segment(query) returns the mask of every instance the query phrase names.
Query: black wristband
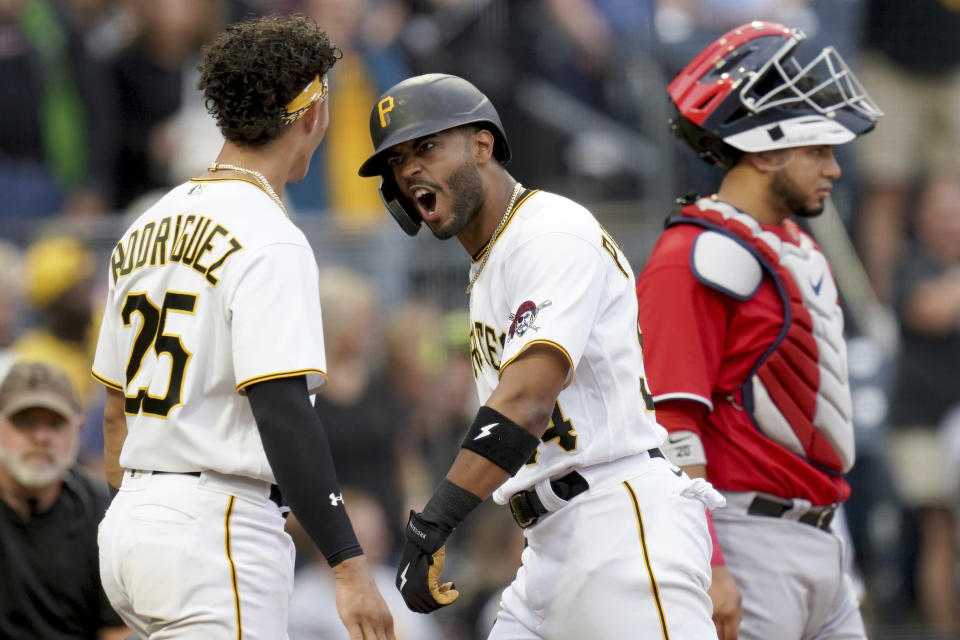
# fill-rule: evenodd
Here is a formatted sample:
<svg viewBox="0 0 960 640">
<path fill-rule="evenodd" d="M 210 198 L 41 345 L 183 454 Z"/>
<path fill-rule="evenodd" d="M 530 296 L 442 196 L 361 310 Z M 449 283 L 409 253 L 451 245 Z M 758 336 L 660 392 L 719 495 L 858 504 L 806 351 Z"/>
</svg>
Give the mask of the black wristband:
<svg viewBox="0 0 960 640">
<path fill-rule="evenodd" d="M 405 532 L 407 539 L 417 546 L 422 552 L 428 555 L 434 554 L 439 548 L 443 546 L 451 531 L 426 520 L 421 515 L 411 511 Z"/>
<path fill-rule="evenodd" d="M 540 443 L 539 439 L 496 410 L 484 405 L 480 409 L 461 446 L 482 456 L 501 467 L 512 476 L 528 461 Z"/>
<path fill-rule="evenodd" d="M 451 531 L 459 525 L 482 501 L 479 497 L 444 478 L 439 485 L 433 495 L 427 503 L 421 515 L 424 520 L 431 522 Z"/>
</svg>

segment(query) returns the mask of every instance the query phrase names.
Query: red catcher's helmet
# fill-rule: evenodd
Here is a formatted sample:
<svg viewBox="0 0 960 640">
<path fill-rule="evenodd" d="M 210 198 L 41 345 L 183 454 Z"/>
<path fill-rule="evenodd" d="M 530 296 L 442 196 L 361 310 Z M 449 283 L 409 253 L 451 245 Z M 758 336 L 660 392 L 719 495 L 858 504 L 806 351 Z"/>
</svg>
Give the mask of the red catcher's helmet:
<svg viewBox="0 0 960 640">
<path fill-rule="evenodd" d="M 794 49 L 807 37 L 800 31 L 773 22 L 755 21 L 729 31 L 706 48 L 678 74 L 668 86 L 667 91 L 677 113 L 670 121 L 673 131 L 706 161 L 731 167 L 744 152 L 758 152 L 801 146 L 843 144 L 872 129 L 882 113 L 834 47 L 825 47 L 818 56 L 806 65 L 801 65 L 793 56 Z"/>
</svg>

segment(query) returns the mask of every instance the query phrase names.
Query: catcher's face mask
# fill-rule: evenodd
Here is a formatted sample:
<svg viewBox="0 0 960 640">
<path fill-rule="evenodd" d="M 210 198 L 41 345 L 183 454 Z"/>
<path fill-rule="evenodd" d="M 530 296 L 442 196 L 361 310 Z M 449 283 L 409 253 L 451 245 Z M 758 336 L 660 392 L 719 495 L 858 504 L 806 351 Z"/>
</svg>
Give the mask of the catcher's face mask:
<svg viewBox="0 0 960 640">
<path fill-rule="evenodd" d="M 834 47 L 826 47 L 808 64 L 802 66 L 792 54 L 806 37 L 802 32 L 773 22 L 755 21 L 731 30 L 706 48 L 671 81 L 666 91 L 678 113 L 671 121 L 674 131 L 705 160 L 728 166 L 743 152 L 762 152 L 801 146 L 843 144 L 872 129 L 883 114 Z"/>
</svg>

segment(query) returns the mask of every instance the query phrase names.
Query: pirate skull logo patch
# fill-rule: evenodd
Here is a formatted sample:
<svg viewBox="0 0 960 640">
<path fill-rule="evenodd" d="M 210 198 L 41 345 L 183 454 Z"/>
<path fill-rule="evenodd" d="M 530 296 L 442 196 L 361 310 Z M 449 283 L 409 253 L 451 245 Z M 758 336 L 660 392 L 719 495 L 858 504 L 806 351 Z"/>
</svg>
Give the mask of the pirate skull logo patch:
<svg viewBox="0 0 960 640">
<path fill-rule="evenodd" d="M 534 323 L 540 311 L 552 304 L 550 300 L 543 301 L 538 305 L 531 301 L 527 300 L 520 304 L 516 312 L 508 316 L 511 323 L 508 334 L 510 339 L 515 336 L 522 336 L 529 329 L 540 330 Z"/>
</svg>

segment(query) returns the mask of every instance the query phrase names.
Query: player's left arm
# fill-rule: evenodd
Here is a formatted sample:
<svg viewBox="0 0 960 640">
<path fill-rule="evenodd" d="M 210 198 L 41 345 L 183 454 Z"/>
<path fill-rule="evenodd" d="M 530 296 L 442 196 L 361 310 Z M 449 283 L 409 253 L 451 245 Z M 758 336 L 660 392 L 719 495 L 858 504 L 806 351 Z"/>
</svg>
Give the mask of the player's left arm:
<svg viewBox="0 0 960 640">
<path fill-rule="evenodd" d="M 124 408 L 125 398 L 124 392 L 107 386 L 103 426 L 104 444 L 104 460 L 106 477 L 112 491 L 118 490 L 122 480 L 123 470 L 119 462 L 120 453 L 127 435 L 127 426 Z"/>
<path fill-rule="evenodd" d="M 528 453 L 532 453 L 551 420 L 551 415 L 559 394 L 565 385 L 569 368 L 569 361 L 559 349 L 549 344 L 537 343 L 529 346 L 501 372 L 499 384 L 488 399 L 485 406 L 505 416 L 536 439 Z M 484 500 L 511 476 L 502 467 L 476 451 L 464 448 L 459 453 L 446 478 Z"/>
<path fill-rule="evenodd" d="M 421 513 L 411 512 L 406 531 L 406 540 L 397 574 L 396 584 L 409 608 L 423 614 L 454 602 L 459 595 L 452 582 L 438 583 L 445 559 L 445 541 L 460 522 L 498 487 L 518 471 L 534 451 L 549 424 L 554 404 L 567 379 L 569 360 L 558 348 L 538 342 L 529 346 L 502 370 L 499 384 L 477 415 L 450 470 Z"/>
<path fill-rule="evenodd" d="M 510 269 L 504 270 L 496 287 L 510 309 L 537 307 L 536 324 L 513 332 L 502 356 L 503 363 L 496 388 L 479 411 L 448 474 L 434 492 L 422 513 L 411 512 L 396 583 L 409 608 L 426 613 L 453 602 L 458 596 L 451 583 L 439 584 L 447 537 L 480 502 L 521 469 L 535 451 L 550 422 L 557 397 L 572 376 L 571 366 L 580 361 L 608 275 L 614 266 L 598 232 L 595 243 L 584 229 L 571 225 L 533 233 L 519 245 L 512 247 Z M 632 288 L 630 275 L 626 275 L 626 282 Z"/>
</svg>

